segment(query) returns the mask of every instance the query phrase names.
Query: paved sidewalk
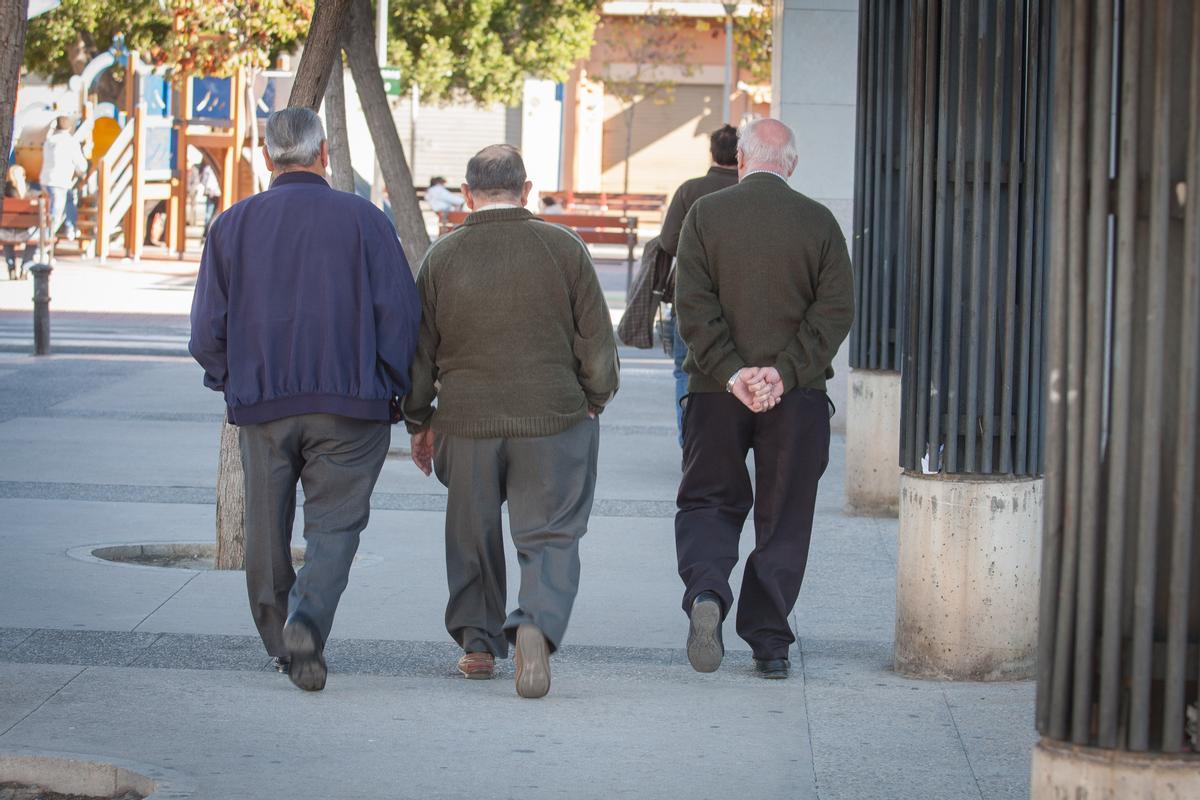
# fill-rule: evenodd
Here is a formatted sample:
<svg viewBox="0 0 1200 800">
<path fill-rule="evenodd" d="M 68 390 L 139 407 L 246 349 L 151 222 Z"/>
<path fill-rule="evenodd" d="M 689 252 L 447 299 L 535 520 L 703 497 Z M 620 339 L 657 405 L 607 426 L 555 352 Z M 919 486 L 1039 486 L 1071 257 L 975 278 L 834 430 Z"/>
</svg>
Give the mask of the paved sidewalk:
<svg viewBox="0 0 1200 800">
<path fill-rule="evenodd" d="M 821 488 L 810 566 L 794 619 L 793 679 L 774 683 L 754 677 L 748 651 L 729 625 L 724 635 L 731 651 L 720 672 L 702 676 L 689 669 L 683 649 L 686 630 L 673 556 L 673 498 L 679 471 L 670 400 L 670 364 L 652 352 L 624 351 L 623 389 L 602 423 L 600 477 L 591 529 L 582 544 L 583 584 L 548 698 L 532 702 L 515 697 L 509 661 L 496 682 L 461 681 L 453 670 L 456 653 L 441 624 L 446 595 L 441 528 L 445 491 L 402 458 L 389 458 L 373 501 L 374 512 L 329 644 L 329 686 L 323 694 L 303 694 L 269 669 L 248 617 L 242 573 L 127 566 L 96 560 L 90 551 L 108 543 L 211 542 L 220 398 L 201 387 L 199 370 L 183 358 L 107 355 L 40 358 L 0 355 L 0 752 L 55 751 L 148 764 L 174 772 L 195 798 L 507 798 L 998 798 L 1026 798 L 1032 731 L 1033 684 L 936 683 L 903 679 L 890 671 L 897 523 L 842 515 L 842 437 Z M 113 334 L 138 335 L 142 321 L 113 322 Z"/>
</svg>

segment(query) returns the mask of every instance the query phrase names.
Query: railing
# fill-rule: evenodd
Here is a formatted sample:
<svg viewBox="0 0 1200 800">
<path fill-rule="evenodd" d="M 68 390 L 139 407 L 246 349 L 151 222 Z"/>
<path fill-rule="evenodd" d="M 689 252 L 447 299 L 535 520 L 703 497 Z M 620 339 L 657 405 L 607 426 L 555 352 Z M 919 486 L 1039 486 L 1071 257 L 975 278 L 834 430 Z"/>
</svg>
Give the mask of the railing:
<svg viewBox="0 0 1200 800">
<path fill-rule="evenodd" d="M 135 125 L 131 123 L 125 125 L 108 150 L 99 160 L 96 170 L 96 218 L 95 222 L 96 256 L 101 260 L 106 259 L 109 253 L 111 238 L 131 207 L 134 193 L 135 164 L 134 133 Z"/>
<path fill-rule="evenodd" d="M 1200 749 L 1194 726 L 1187 734 L 1187 708 L 1200 706 L 1200 487 L 1197 479 L 1200 405 L 1200 9 L 1188 2 L 1124 3 L 1063 0 L 1055 7 L 1054 168 L 1050 250 L 1049 387 L 1037 716 L 1038 731 L 1049 739 L 1109 749 L 1177 753 Z"/>
</svg>

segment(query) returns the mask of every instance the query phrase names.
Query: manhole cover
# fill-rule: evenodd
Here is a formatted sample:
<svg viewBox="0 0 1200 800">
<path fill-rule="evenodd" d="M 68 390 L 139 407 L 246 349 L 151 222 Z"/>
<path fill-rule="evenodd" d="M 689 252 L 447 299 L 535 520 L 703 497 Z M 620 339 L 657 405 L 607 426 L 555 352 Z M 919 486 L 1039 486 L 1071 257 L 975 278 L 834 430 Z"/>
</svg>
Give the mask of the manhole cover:
<svg viewBox="0 0 1200 800">
<path fill-rule="evenodd" d="M 172 543 L 170 544 L 137 544 L 96 547 L 91 550 L 91 555 L 101 560 L 145 566 L 197 570 L 215 570 L 215 545 L 195 543 Z M 304 552 L 303 548 L 292 548 L 293 561 L 298 565 L 303 561 Z"/>
</svg>

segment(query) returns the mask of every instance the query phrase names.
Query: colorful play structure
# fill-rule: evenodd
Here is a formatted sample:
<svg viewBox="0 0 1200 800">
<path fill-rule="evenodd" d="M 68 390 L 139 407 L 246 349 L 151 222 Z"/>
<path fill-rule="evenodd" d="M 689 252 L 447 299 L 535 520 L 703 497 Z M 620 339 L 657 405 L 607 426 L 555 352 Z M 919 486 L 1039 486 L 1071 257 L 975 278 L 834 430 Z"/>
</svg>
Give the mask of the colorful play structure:
<svg viewBox="0 0 1200 800">
<path fill-rule="evenodd" d="M 259 124 L 275 108 L 277 97 L 285 100 L 292 73 L 277 71 L 260 73 L 256 85 L 256 109 L 251 117 L 244 71 L 228 77 L 197 76 L 179 79 L 143 61 L 137 52 L 126 49 L 122 37 L 117 37 L 109 50 L 97 56 L 78 76 L 73 77 L 58 102 L 24 110 L 17 120 L 14 158 L 33 179 L 40 173 L 42 144 L 50 124 L 59 113 L 81 117 L 76 136 L 91 143 L 90 169 L 77 183 L 77 239 L 83 251 L 104 261 L 119 244 L 126 258 L 141 258 L 146 238 L 148 218 L 156 207 L 166 211 L 165 245 L 169 252 L 181 255 L 187 250 L 188 233 L 189 173 L 198 156 L 214 167 L 221 189 L 219 212 L 254 191 L 253 170 L 258 159 L 251 159 L 248 118 Z M 120 104 L 98 102 L 94 89 L 101 75 L 111 69 L 125 70 L 124 95 Z"/>
</svg>

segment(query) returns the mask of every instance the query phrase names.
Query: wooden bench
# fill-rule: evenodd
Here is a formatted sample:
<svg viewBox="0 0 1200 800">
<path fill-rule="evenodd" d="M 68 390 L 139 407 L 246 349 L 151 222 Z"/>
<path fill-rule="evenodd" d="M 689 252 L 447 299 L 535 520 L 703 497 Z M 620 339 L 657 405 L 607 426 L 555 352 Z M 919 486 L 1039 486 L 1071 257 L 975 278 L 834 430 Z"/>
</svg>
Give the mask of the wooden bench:
<svg viewBox="0 0 1200 800">
<path fill-rule="evenodd" d="M 624 214 L 635 211 L 662 213 L 667 203 L 667 195 L 651 193 L 628 193 L 582 192 L 565 192 L 565 204 L 568 209 L 597 209 L 601 211 L 619 210 Z"/>
<path fill-rule="evenodd" d="M 13 239 L 0 234 L 0 246 L 9 245 L 18 245 L 25 246 L 31 243 L 39 245 L 43 254 L 47 253 L 47 240 L 46 231 L 48 227 L 47 206 L 44 195 L 39 194 L 28 198 L 4 197 L 0 206 L 0 231 L 7 229 L 26 230 L 30 228 L 39 228 L 38 232 L 28 239 Z"/>
<path fill-rule="evenodd" d="M 627 293 L 631 285 L 634 267 L 634 253 L 638 238 L 638 221 L 636 217 L 624 216 L 611 216 L 584 214 L 566 214 L 562 215 L 545 215 L 538 217 L 547 222 L 563 225 L 574 230 L 586 244 L 621 244 L 627 247 Z M 468 217 L 469 211 L 439 212 L 439 236 L 457 227 Z"/>
</svg>

